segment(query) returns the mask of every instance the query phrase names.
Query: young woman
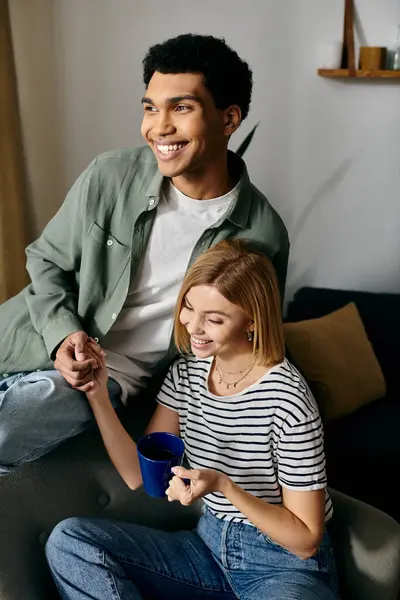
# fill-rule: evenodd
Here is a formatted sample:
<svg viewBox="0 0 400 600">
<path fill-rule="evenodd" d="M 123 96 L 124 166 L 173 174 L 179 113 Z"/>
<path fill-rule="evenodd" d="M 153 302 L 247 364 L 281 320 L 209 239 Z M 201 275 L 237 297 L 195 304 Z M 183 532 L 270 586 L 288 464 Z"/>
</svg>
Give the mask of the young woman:
<svg viewBox="0 0 400 600">
<path fill-rule="evenodd" d="M 191 469 L 176 467 L 167 492 L 168 499 L 188 505 L 200 497 L 204 500 L 203 513 L 195 531 L 168 533 L 137 525 L 97 519 L 72 518 L 64 521 L 55 528 L 47 543 L 47 558 L 61 597 L 70 600 L 96 599 L 148 600 L 211 599 L 216 598 L 254 600 L 338 600 L 337 582 L 331 542 L 324 526 L 332 514 L 331 500 L 327 494 L 322 426 L 316 402 L 298 371 L 285 359 L 278 287 L 273 267 L 264 255 L 248 251 L 244 242 L 231 241 L 220 243 L 200 256 L 187 273 L 177 302 L 174 335 L 181 356 L 172 364 L 157 398 L 158 406 L 146 432 L 167 431 L 182 436 Z M 107 374 L 104 364 L 95 373 L 95 380 L 88 385 L 86 393 L 112 461 L 130 488 L 135 489 L 142 484 L 135 444 L 123 428 L 109 400 L 107 389 Z"/>
</svg>

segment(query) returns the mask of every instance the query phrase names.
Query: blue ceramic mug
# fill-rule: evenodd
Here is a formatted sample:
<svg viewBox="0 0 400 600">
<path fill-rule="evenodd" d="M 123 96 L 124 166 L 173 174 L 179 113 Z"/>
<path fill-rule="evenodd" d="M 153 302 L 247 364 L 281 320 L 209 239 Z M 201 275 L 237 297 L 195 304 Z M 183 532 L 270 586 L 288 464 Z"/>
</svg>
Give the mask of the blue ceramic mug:
<svg viewBox="0 0 400 600">
<path fill-rule="evenodd" d="M 184 453 L 184 442 L 178 437 L 173 434 L 165 432 L 153 432 L 142 437 L 137 444 L 138 457 L 145 491 L 152 497 L 161 498 L 166 496 L 165 491 L 169 486 L 169 482 L 172 477 L 171 468 L 182 464 Z"/>
</svg>

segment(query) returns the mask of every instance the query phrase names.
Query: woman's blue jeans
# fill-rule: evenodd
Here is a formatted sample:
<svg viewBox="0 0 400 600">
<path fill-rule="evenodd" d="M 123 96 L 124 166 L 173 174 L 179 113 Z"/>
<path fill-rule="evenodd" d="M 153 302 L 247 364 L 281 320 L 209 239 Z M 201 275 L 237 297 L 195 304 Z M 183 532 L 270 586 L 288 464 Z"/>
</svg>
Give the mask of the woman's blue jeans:
<svg viewBox="0 0 400 600">
<path fill-rule="evenodd" d="M 57 525 L 46 544 L 46 555 L 62 600 L 195 600 L 199 599 L 242 600 L 338 600 L 335 564 L 329 536 L 325 534 L 320 550 L 314 557 L 303 561 L 270 540 L 256 528 L 246 524 L 219 520 L 206 509 L 195 530 L 169 533 L 138 525 L 98 519 L 70 518 Z"/>
</svg>

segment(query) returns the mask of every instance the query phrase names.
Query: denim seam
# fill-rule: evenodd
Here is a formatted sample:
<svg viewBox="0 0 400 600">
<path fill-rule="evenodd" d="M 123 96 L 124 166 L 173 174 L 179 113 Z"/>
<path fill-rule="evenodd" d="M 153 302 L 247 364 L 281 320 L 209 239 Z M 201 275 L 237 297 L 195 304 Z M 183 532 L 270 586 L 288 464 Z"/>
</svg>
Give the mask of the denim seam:
<svg viewBox="0 0 400 600">
<path fill-rule="evenodd" d="M 228 569 L 223 568 L 223 573 L 226 579 L 231 587 L 232 593 L 240 600 L 240 596 L 236 591 L 235 585 L 233 580 Z"/>
<path fill-rule="evenodd" d="M 106 554 L 103 548 L 98 548 L 98 559 L 101 564 L 106 568 L 105 574 L 110 588 L 113 600 L 122 600 L 116 582 L 115 578 L 112 574 L 107 567 Z"/>
<path fill-rule="evenodd" d="M 226 542 L 228 530 L 230 523 L 229 521 L 223 524 L 220 541 L 220 560 L 222 565 L 226 568 L 228 568 L 227 559 L 227 555 Z"/>
<path fill-rule="evenodd" d="M 120 562 L 124 562 L 125 564 L 132 565 L 151 572 L 155 573 L 173 581 L 183 583 L 191 587 L 208 591 L 219 591 L 222 593 L 226 593 L 230 590 L 224 590 L 217 586 L 207 586 L 197 585 L 192 582 L 177 576 L 174 577 L 161 571 L 160 571 L 153 567 L 149 567 L 148 565 L 144 565 L 140 562 L 134 561 L 130 558 L 119 556 L 118 559 Z"/>
<path fill-rule="evenodd" d="M 106 576 L 108 580 L 110 587 L 113 599 L 116 600 L 122 600 L 121 596 L 118 590 L 116 582 L 114 575 L 107 570 L 106 572 Z"/>
</svg>

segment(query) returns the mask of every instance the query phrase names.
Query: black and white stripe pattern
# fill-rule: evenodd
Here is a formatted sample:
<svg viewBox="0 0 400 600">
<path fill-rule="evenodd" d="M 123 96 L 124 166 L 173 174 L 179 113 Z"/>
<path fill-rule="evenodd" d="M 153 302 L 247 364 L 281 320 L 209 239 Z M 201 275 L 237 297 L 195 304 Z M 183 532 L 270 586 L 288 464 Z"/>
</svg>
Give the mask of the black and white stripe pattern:
<svg viewBox="0 0 400 600">
<path fill-rule="evenodd" d="M 282 504 L 281 487 L 306 491 L 326 488 L 325 459 L 323 445 L 323 429 L 316 402 L 300 373 L 286 359 L 272 369 L 260 380 L 244 391 L 231 396 L 215 396 L 208 391 L 207 381 L 212 359 L 202 360 L 191 357 L 180 357 L 172 364 L 157 398 L 159 403 L 179 413 L 180 433 L 185 443 L 186 455 L 191 468 L 212 468 L 225 473 L 246 491 L 270 503 Z M 219 518 L 248 521 L 221 493 L 211 493 L 204 498 L 204 502 Z M 330 497 L 326 491 L 326 522 L 332 516 L 332 506 Z"/>
</svg>

